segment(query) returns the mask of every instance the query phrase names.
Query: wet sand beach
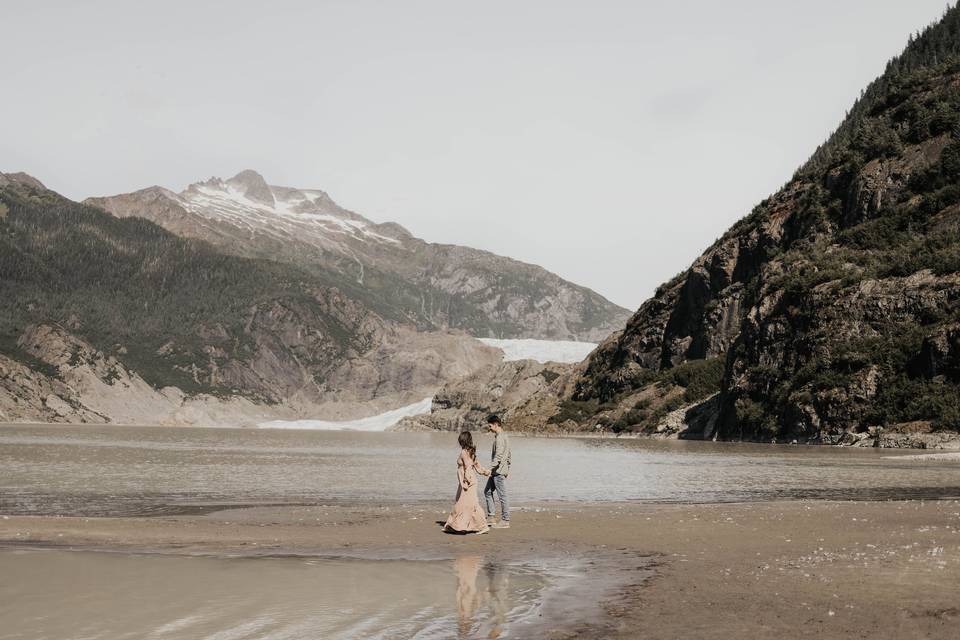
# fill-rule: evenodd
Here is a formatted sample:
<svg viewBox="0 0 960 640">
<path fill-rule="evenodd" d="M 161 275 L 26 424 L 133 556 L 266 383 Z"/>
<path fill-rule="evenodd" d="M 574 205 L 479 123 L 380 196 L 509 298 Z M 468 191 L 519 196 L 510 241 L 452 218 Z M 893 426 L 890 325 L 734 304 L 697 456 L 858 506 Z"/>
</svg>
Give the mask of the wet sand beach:
<svg viewBox="0 0 960 640">
<path fill-rule="evenodd" d="M 502 559 L 551 556 L 608 558 L 619 553 L 619 570 L 638 575 L 604 597 L 604 616 L 588 616 L 581 627 L 562 616 L 546 622 L 550 637 L 677 638 L 771 637 L 804 638 L 954 638 L 960 621 L 956 587 L 960 582 L 960 501 L 940 501 L 872 502 L 803 501 L 702 505 L 641 505 L 617 503 L 560 508 L 543 505 L 515 513 L 513 527 L 484 536 L 444 536 L 436 523 L 444 514 L 443 505 L 390 508 L 334 506 L 231 509 L 203 515 L 139 518 L 8 517 L 0 519 L 0 544 L 8 548 L 45 548 L 211 555 L 307 555 L 380 559 L 442 559 L 468 555 Z"/>
</svg>

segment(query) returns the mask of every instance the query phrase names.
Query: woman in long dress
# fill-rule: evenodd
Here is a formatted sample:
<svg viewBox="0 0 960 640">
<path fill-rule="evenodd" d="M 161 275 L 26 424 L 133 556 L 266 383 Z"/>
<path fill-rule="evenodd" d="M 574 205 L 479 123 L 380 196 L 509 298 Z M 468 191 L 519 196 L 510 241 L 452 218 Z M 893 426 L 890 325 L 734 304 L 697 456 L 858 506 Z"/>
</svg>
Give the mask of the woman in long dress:
<svg viewBox="0 0 960 640">
<path fill-rule="evenodd" d="M 461 452 L 457 462 L 458 487 L 454 506 L 444 526 L 444 530 L 450 532 L 483 534 L 489 531 L 485 513 L 480 504 L 477 489 L 477 481 L 476 474 L 489 475 L 490 471 L 485 469 L 476 461 L 476 448 L 473 443 L 472 436 L 469 431 L 462 431 L 459 436 L 458 441 L 461 447 Z"/>
</svg>

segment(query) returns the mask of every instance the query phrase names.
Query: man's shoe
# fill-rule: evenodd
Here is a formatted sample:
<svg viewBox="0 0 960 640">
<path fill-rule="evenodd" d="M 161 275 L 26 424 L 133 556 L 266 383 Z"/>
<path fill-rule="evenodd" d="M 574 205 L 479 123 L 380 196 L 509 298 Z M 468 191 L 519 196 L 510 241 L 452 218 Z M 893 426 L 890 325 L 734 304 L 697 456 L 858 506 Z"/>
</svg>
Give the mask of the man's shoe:
<svg viewBox="0 0 960 640">
<path fill-rule="evenodd" d="M 510 525 L 509 521 L 505 521 L 501 520 L 501 521 L 495 524 L 491 525 L 493 528 L 501 529 L 505 529 L 510 528 Z"/>
<path fill-rule="evenodd" d="M 492 517 L 488 517 L 486 521 L 488 526 L 492 527 L 496 525 L 497 521 L 493 518 Z"/>
</svg>

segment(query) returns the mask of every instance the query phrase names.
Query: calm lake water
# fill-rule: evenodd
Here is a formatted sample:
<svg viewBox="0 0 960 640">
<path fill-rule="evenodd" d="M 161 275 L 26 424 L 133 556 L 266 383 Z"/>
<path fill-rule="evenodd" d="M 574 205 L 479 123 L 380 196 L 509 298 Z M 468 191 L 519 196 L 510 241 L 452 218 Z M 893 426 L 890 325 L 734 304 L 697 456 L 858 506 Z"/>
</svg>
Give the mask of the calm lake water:
<svg viewBox="0 0 960 640">
<path fill-rule="evenodd" d="M 107 515 L 169 513 L 206 509 L 222 505 L 295 503 L 316 504 L 356 503 L 402 504 L 451 501 L 455 488 L 456 433 L 376 433 L 317 431 L 75 426 L 62 427 L 10 425 L 0 427 L 0 514 Z M 704 502 L 810 498 L 841 499 L 960 496 L 960 465 L 952 461 L 919 461 L 899 458 L 902 453 L 888 450 L 622 439 L 549 439 L 514 437 L 510 489 L 516 506 L 547 501 L 612 501 Z M 489 461 L 490 435 L 478 435 L 481 462 Z"/>
</svg>

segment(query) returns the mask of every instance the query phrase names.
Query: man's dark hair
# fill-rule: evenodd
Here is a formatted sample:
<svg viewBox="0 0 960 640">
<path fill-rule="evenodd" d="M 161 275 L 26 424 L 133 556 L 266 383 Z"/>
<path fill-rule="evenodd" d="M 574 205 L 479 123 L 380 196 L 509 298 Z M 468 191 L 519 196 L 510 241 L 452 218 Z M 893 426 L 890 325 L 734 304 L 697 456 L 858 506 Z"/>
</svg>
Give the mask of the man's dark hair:
<svg viewBox="0 0 960 640">
<path fill-rule="evenodd" d="M 497 415 L 493 414 L 492 414 L 487 417 L 486 423 L 491 424 L 501 424 L 501 420 L 500 419 Z"/>
</svg>

